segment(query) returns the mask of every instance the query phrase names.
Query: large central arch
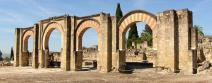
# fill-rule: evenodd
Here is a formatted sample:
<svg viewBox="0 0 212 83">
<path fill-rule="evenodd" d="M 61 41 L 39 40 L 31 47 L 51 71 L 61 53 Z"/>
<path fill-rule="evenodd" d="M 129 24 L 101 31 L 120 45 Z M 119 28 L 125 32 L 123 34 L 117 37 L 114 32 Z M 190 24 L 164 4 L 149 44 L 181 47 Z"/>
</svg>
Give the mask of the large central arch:
<svg viewBox="0 0 212 83">
<path fill-rule="evenodd" d="M 157 24 L 157 17 L 153 14 L 150 13 L 143 10 L 134 10 L 136 11 L 132 11 L 128 13 L 123 17 L 121 19 L 118 23 L 119 35 L 119 49 L 125 49 L 125 35 L 127 31 L 129 28 L 129 26 L 137 22 L 143 22 L 149 26 L 150 26 L 151 30 L 152 28 L 153 34 L 155 33 L 155 29 Z M 155 40 L 153 40 L 153 42 L 157 41 Z M 154 46 L 155 43 L 153 43 Z"/>
<path fill-rule="evenodd" d="M 157 19 L 155 15 L 150 13 L 143 10 L 134 10 L 136 11 L 132 11 L 128 13 L 123 17 L 122 17 L 118 23 L 118 27 L 119 33 L 118 32 L 119 37 L 118 39 L 119 45 L 119 49 L 120 53 L 119 54 L 117 67 L 118 69 L 121 65 L 125 64 L 126 58 L 126 40 L 125 36 L 127 31 L 130 27 L 133 24 L 137 22 L 142 22 L 148 25 L 151 29 L 153 33 L 153 48 L 156 47 L 157 43 L 156 41 L 157 41 L 155 36 L 156 36 Z"/>
</svg>

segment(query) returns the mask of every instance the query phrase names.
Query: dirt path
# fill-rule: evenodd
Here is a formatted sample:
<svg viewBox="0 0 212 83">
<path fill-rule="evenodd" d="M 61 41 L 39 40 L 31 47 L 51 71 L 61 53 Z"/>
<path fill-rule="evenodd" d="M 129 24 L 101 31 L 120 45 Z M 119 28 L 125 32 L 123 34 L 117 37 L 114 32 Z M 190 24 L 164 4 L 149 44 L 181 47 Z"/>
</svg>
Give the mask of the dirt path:
<svg viewBox="0 0 212 83">
<path fill-rule="evenodd" d="M 109 73 L 98 73 L 94 71 L 82 71 L 78 72 L 68 71 L 68 72 L 60 70 L 61 69 L 33 69 L 29 67 L 0 67 L 0 83 L 183 83 L 210 83 L 212 80 L 212 73 L 208 73 L 204 75 L 202 74 L 192 75 L 172 74 L 174 73 L 170 74 L 161 72 L 159 73 L 154 72 L 154 69 L 147 69 L 137 70 L 132 74 Z"/>
</svg>

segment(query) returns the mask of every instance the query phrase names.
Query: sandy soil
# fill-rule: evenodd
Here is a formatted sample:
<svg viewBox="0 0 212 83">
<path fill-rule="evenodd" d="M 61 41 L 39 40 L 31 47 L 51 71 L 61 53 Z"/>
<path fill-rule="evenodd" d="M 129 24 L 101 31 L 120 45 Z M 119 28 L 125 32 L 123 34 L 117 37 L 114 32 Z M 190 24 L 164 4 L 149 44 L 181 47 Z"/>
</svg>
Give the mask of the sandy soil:
<svg viewBox="0 0 212 83">
<path fill-rule="evenodd" d="M 144 69 L 134 70 L 136 71 L 132 74 L 122 74 L 113 72 L 111 73 L 99 73 L 95 71 L 80 71 L 76 72 L 70 71 L 63 71 L 59 69 L 54 68 L 48 69 L 33 69 L 29 67 L 0 67 L 0 83 L 211 83 L 212 81 L 212 72 L 207 73 L 205 74 L 187 75 L 170 73 L 160 72 L 156 72 L 155 73 L 154 68 Z"/>
</svg>

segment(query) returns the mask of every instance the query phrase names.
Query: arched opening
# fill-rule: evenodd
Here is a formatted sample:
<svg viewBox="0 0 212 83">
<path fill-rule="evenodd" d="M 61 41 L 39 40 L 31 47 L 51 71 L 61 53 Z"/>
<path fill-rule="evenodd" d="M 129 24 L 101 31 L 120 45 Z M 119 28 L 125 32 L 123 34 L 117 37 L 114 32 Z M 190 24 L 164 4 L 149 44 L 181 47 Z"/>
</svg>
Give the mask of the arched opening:
<svg viewBox="0 0 212 83">
<path fill-rule="evenodd" d="M 99 33 L 99 23 L 95 20 L 88 19 L 90 20 L 85 20 L 80 23 L 76 31 L 76 42 L 77 60 L 76 62 L 77 68 L 75 69 L 80 70 L 95 70 L 99 68 L 98 66 L 100 66 L 98 58 L 100 53 L 101 47 L 101 40 L 99 39 L 101 35 L 101 33 Z"/>
<path fill-rule="evenodd" d="M 118 24 L 119 32 L 119 48 L 121 56 L 123 54 L 125 55 L 120 57 L 119 58 L 119 67 L 125 67 L 123 66 L 134 65 L 130 67 L 137 68 L 141 68 L 145 67 L 146 64 L 144 64 L 144 66 L 139 66 L 142 65 L 144 61 L 144 63 L 146 63 L 150 62 L 154 63 L 155 61 L 155 52 L 153 48 L 155 47 L 157 43 L 154 43 L 155 40 L 152 39 L 156 39 L 154 32 L 156 27 L 157 22 L 156 21 L 156 16 L 152 14 L 142 10 L 138 10 L 130 12 L 123 17 L 121 19 Z M 126 34 L 130 27 L 132 27 L 136 24 L 136 22 L 139 27 L 139 28 L 143 28 L 143 30 L 145 30 L 144 27 L 148 27 L 148 31 L 152 33 L 150 34 L 149 34 L 142 32 L 142 35 L 140 32 L 140 38 L 138 34 L 136 39 L 136 35 L 133 36 L 135 37 L 131 39 L 133 42 L 127 44 L 127 41 Z M 133 59 L 139 59 L 137 58 L 133 58 L 132 57 L 136 57 L 139 56 L 140 54 L 140 60 L 138 60 L 138 63 L 134 63 Z M 128 61 L 127 58 L 130 59 L 128 56 L 132 56 L 131 58 L 132 59 L 130 64 L 129 62 L 128 64 L 129 59 Z M 139 24 L 142 22 L 144 24 Z M 147 37 L 150 36 L 150 39 Z M 138 65 L 139 67 L 135 67 Z M 144 40 L 145 38 L 145 42 Z M 152 65 L 153 67 L 153 64 Z"/>
<path fill-rule="evenodd" d="M 150 27 L 146 24 L 142 22 L 138 22 L 130 24 L 130 26 L 125 34 L 122 35 L 125 35 L 125 39 L 124 37 L 126 44 L 125 43 L 126 51 L 126 55 L 125 62 L 126 60 L 126 65 L 134 69 L 138 69 L 151 68 L 153 67 L 153 62 L 151 58 L 153 57 L 149 56 L 149 51 L 153 50 L 152 49 L 152 31 Z"/>
<path fill-rule="evenodd" d="M 98 48 L 98 38 L 97 34 L 98 35 L 96 31 L 94 30 L 96 29 L 90 28 L 86 30 L 87 31 L 82 34 L 83 35 L 82 38 L 82 42 L 83 58 L 82 69 L 85 70 L 96 70 L 97 68 L 97 64 Z"/>
<path fill-rule="evenodd" d="M 29 37 L 28 42 L 28 63 L 29 61 L 28 65 L 31 66 L 32 66 L 32 59 L 33 47 L 33 38 L 31 37 Z"/>
<path fill-rule="evenodd" d="M 44 67 L 49 68 L 60 68 L 61 66 L 62 61 L 61 58 L 63 53 L 64 35 L 64 31 L 61 25 L 57 23 L 50 23 L 46 28 L 43 35 L 43 41 L 44 57 L 43 55 L 44 61 Z M 62 44 L 59 44 L 60 43 Z"/>
<path fill-rule="evenodd" d="M 59 30 L 57 29 L 56 29 L 52 31 L 50 36 L 49 39 L 49 46 L 48 44 L 49 48 L 49 67 L 52 68 L 60 68 L 61 62 L 61 47 L 62 49 L 61 45 L 61 41 L 62 39 L 61 38 L 61 34 Z"/>
<path fill-rule="evenodd" d="M 33 50 L 33 32 L 31 31 L 26 31 L 23 36 L 23 45 L 22 60 L 22 65 L 25 66 L 32 66 L 32 62 Z"/>
</svg>

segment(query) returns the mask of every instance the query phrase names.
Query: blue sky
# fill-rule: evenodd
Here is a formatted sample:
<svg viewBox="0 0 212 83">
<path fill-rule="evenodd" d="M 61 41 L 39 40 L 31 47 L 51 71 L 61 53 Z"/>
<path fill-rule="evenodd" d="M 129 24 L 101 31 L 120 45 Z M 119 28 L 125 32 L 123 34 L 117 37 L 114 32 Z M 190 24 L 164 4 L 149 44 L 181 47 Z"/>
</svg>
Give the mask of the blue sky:
<svg viewBox="0 0 212 83">
<path fill-rule="evenodd" d="M 26 27 L 31 26 L 40 20 L 43 19 L 54 16 L 57 16 L 67 14 L 71 15 L 82 16 L 89 15 L 101 12 L 111 13 L 109 14 L 113 15 L 115 14 L 116 5 L 119 1 L 121 4 L 122 9 L 124 13 L 125 14 L 131 10 L 140 9 L 145 10 L 155 14 L 170 9 L 180 9 L 187 8 L 193 11 L 193 23 L 201 26 L 204 27 L 204 31 L 207 35 L 211 35 L 212 34 L 212 30 L 210 26 L 212 26 L 212 18 L 209 16 L 212 15 L 212 0 L 0 0 L 0 49 L 4 52 L 9 53 L 12 46 L 14 46 L 14 32 L 15 28 L 20 27 Z M 89 35 L 93 35 L 95 36 L 90 37 L 84 36 L 84 40 L 86 40 L 85 45 L 91 45 L 94 43 L 90 41 L 97 41 L 96 37 L 93 29 L 86 31 L 85 35 L 86 34 Z M 52 37 L 52 40 L 56 40 L 61 38 L 58 36 L 59 32 L 55 31 Z M 61 41 L 56 41 L 54 42 L 50 42 L 52 48 L 58 48 L 58 44 L 54 44 L 60 42 Z M 52 49 L 55 50 L 57 49 Z"/>
</svg>

